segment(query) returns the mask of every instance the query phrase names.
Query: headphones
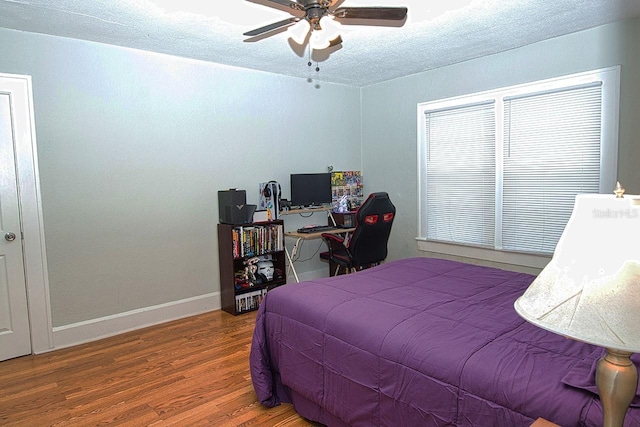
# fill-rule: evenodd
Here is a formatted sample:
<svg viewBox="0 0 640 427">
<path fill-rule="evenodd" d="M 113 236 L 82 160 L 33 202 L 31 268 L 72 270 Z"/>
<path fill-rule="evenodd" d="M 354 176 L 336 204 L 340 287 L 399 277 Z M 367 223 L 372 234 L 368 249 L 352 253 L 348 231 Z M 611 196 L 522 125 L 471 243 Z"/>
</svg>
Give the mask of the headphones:
<svg viewBox="0 0 640 427">
<path fill-rule="evenodd" d="M 275 181 L 269 181 L 265 186 L 263 190 L 264 197 L 267 198 L 271 198 L 272 196 L 271 188 L 271 184 L 276 184 L 277 186 L 277 191 L 278 201 L 280 201 L 281 193 L 281 188 L 279 183 Z"/>
</svg>

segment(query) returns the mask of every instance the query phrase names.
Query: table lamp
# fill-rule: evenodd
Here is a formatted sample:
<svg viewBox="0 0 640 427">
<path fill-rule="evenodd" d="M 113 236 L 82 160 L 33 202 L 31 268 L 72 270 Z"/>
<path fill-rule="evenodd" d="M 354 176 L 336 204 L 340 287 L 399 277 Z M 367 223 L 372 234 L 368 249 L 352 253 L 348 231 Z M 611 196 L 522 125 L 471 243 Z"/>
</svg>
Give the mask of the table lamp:
<svg viewBox="0 0 640 427">
<path fill-rule="evenodd" d="M 623 195 L 624 190 L 618 183 L 614 195 L 576 195 L 573 212 L 549 263 L 514 305 L 519 315 L 532 324 L 561 335 L 606 348 L 606 354 L 597 362 L 596 381 L 602 404 L 605 427 L 622 426 L 628 407 L 635 395 L 638 383 L 637 369 L 630 359 L 632 353 L 640 352 L 640 196 Z"/>
</svg>

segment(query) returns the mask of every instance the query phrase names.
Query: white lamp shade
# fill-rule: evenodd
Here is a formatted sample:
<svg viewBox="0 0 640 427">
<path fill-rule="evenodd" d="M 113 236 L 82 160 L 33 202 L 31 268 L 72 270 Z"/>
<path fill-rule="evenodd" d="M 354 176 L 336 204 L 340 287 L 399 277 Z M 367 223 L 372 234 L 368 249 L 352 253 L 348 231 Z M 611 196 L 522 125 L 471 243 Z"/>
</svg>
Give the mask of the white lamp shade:
<svg viewBox="0 0 640 427">
<path fill-rule="evenodd" d="M 298 44 L 302 45 L 306 38 L 310 28 L 309 22 L 305 19 L 302 19 L 292 26 L 288 28 L 287 32 L 288 32 L 289 36 L 292 40 Z"/>
<path fill-rule="evenodd" d="M 577 195 L 571 217 L 557 245 L 552 259 L 521 297 L 515 303 L 515 309 L 524 319 L 540 327 L 565 336 L 600 346 L 632 352 L 640 352 L 640 196 L 627 195 L 619 199 L 612 195 Z"/>
</svg>

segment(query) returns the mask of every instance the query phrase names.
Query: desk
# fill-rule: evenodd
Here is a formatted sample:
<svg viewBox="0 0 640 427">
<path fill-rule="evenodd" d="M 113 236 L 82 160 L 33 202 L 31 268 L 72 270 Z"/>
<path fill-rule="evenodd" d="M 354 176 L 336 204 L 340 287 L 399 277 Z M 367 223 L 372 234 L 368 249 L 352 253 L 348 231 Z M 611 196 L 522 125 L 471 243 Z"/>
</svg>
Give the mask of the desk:
<svg viewBox="0 0 640 427">
<path fill-rule="evenodd" d="M 289 267 L 293 273 L 297 283 L 299 280 L 294 264 L 294 259 L 297 253 L 300 243 L 304 240 L 320 239 L 323 233 L 332 234 L 344 234 L 349 233 L 355 230 L 355 228 L 335 228 L 337 229 L 327 230 L 321 232 L 309 233 L 300 233 L 296 231 L 284 232 L 285 237 L 295 238 L 296 240 L 290 254 L 285 245 L 285 250 L 289 263 Z M 287 275 L 288 277 L 288 270 Z"/>
<path fill-rule="evenodd" d="M 286 215 L 301 214 L 299 215 L 306 214 L 312 214 L 322 212 L 326 212 L 328 217 L 331 221 L 333 226 L 337 225 L 332 213 L 332 206 L 320 206 L 322 207 L 304 208 L 297 209 L 283 210 L 280 214 L 281 216 Z"/>
</svg>

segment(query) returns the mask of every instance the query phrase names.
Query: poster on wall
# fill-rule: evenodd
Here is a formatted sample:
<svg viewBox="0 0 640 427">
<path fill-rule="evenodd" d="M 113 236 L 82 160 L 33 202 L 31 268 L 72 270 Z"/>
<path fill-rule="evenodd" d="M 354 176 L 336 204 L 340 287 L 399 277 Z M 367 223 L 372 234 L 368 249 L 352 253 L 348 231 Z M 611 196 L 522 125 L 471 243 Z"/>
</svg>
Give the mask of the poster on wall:
<svg viewBox="0 0 640 427">
<path fill-rule="evenodd" d="M 363 185 L 362 176 L 360 171 L 333 171 L 331 176 L 332 192 L 332 204 L 334 212 L 347 212 L 357 210 L 363 202 Z"/>
</svg>

